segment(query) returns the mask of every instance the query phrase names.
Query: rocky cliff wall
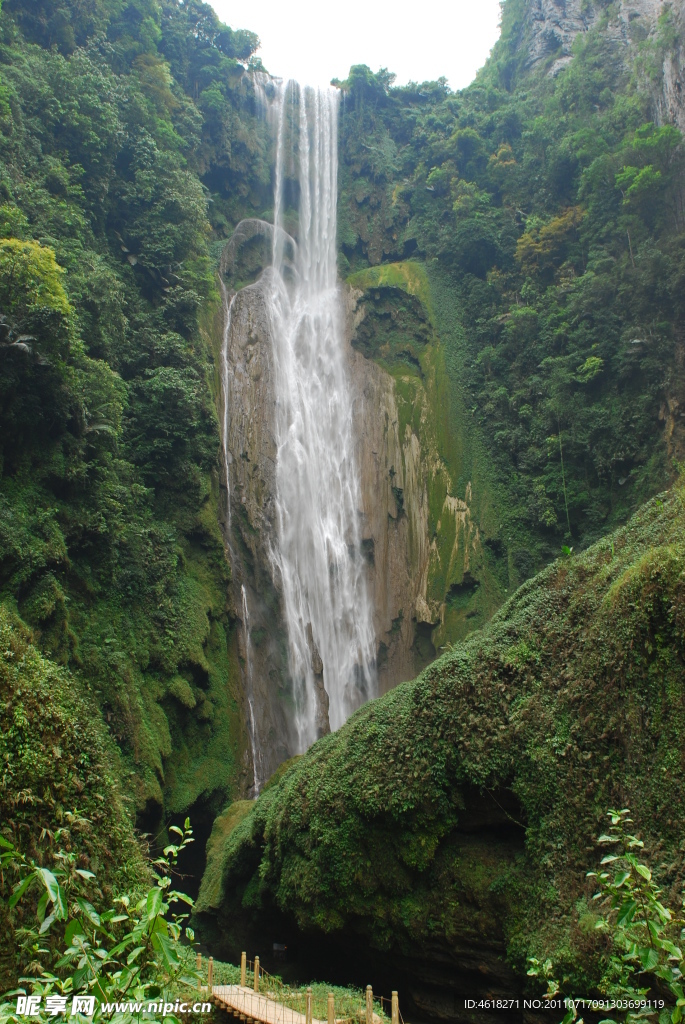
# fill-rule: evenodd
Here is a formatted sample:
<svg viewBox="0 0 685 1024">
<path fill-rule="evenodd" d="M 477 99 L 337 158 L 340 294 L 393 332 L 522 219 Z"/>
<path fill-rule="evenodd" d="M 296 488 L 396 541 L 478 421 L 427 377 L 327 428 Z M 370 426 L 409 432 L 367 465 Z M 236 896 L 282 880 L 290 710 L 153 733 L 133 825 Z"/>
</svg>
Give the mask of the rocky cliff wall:
<svg viewBox="0 0 685 1024">
<path fill-rule="evenodd" d="M 526 49 L 525 67 L 528 71 L 547 66 L 547 73 L 553 77 L 572 62 L 573 47 L 577 37 L 604 23 L 604 31 L 624 52 L 627 66 L 631 66 L 644 43 L 651 44 L 652 56 L 649 75 L 645 76 L 642 84 L 651 93 L 655 119 L 661 123 L 674 123 L 685 132 L 685 51 L 680 40 L 684 37 L 685 21 L 685 3 L 681 0 L 620 0 L 609 9 L 604 5 L 583 0 L 531 0 L 522 21 L 517 45 Z M 660 45 L 668 37 L 668 45 Z"/>
<path fill-rule="evenodd" d="M 356 349 L 361 328 L 370 321 L 369 331 L 375 336 L 373 304 L 361 289 L 349 288 L 346 292 L 350 368 L 357 428 L 357 458 L 361 476 L 362 499 L 362 534 L 368 558 L 368 580 L 374 611 L 374 626 L 377 642 L 379 686 L 381 694 L 413 677 L 435 657 L 437 637 L 442 640 L 449 586 L 460 586 L 480 554 L 480 533 L 470 514 L 471 487 L 468 483 L 464 500 L 453 496 L 449 471 L 439 454 L 436 433 L 436 411 L 431 402 L 425 380 L 415 372 L 394 374 Z M 399 308 L 407 297 L 399 288 L 393 303 Z M 434 503 L 441 484 L 436 519 Z M 435 588 L 436 574 L 445 582 Z M 446 547 L 439 541 L 449 538 Z"/>
<path fill-rule="evenodd" d="M 436 656 L 436 649 L 446 640 L 463 634 L 492 612 L 481 591 L 482 547 L 480 531 L 471 514 L 472 487 L 467 480 L 461 497 L 455 491 L 456 474 L 440 453 L 439 421 L 444 412 L 435 394 L 435 370 L 430 361 L 437 344 L 418 299 L 399 323 L 397 317 L 411 299 L 403 288 L 383 289 L 381 313 L 364 289 L 344 288 L 347 355 L 354 405 L 357 461 L 361 477 L 362 506 L 359 510 L 368 586 L 373 607 L 380 694 L 413 677 Z M 227 428 L 228 470 L 225 528 L 233 572 L 232 612 L 241 623 L 239 649 L 247 698 L 253 693 L 256 775 L 262 782 L 296 749 L 290 727 L 291 694 L 287 664 L 287 632 L 282 612 L 280 584 L 271 555 L 276 545 L 273 357 L 265 295 L 268 277 L 237 292 L 231 303 L 224 338 L 229 383 Z M 399 348 L 418 352 L 383 366 L 384 318 L 399 328 Z M 404 271 L 411 279 L 421 271 L 415 264 Z M 379 351 L 365 353 L 371 338 Z"/>
<path fill-rule="evenodd" d="M 286 632 L 277 585 L 274 581 L 270 554 L 276 542 L 275 507 L 274 503 L 276 446 L 271 413 L 275 406 L 272 351 L 263 279 L 237 293 L 225 310 L 224 341 L 229 383 L 227 428 L 228 476 L 224 526 L 232 569 L 232 611 L 243 627 L 239 630 L 239 649 L 246 704 L 252 694 L 257 763 L 251 766 L 256 780 L 265 781 L 291 753 L 293 741 L 289 731 Z"/>
<path fill-rule="evenodd" d="M 610 37 L 626 45 L 644 38 L 656 30 L 658 19 L 669 5 L 662 0 L 623 0 L 612 6 L 612 12 L 607 12 L 606 6 L 586 0 L 530 0 L 522 26 L 522 34 L 527 46 L 527 67 L 533 68 L 551 60 L 549 71 L 551 75 L 556 74 L 572 60 L 573 45 L 578 35 L 586 33 L 603 19 L 607 19 L 606 30 Z M 674 4 L 678 9 L 682 4 Z"/>
<path fill-rule="evenodd" d="M 681 0 L 676 0 L 670 8 L 670 16 L 672 32 L 671 46 L 665 47 L 660 55 L 659 72 L 653 91 L 656 119 L 661 123 L 674 123 L 685 134 L 685 47 L 683 43 L 685 36 L 685 3 Z"/>
</svg>

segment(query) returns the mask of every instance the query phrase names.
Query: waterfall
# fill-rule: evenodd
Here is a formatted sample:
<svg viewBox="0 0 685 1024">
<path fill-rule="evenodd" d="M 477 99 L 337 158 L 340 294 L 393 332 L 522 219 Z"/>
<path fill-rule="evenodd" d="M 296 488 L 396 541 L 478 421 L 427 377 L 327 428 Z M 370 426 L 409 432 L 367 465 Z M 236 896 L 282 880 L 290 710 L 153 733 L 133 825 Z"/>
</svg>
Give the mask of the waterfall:
<svg viewBox="0 0 685 1024">
<path fill-rule="evenodd" d="M 348 377 L 342 294 L 337 277 L 337 155 L 338 91 L 331 89 L 316 90 L 261 77 L 254 79 L 255 106 L 269 124 L 276 149 L 273 225 L 252 217 L 239 222 L 222 255 L 220 272 L 234 276 L 245 247 L 264 243 L 272 258 L 253 293 L 253 304 L 236 302 L 223 281 L 224 333 L 221 360 L 223 399 L 222 438 L 229 513 L 227 539 L 231 560 L 260 559 L 260 546 L 280 595 L 286 628 L 288 673 L 292 684 L 294 737 L 287 734 L 282 706 L 270 720 L 283 722 L 277 738 L 279 752 L 303 752 L 325 732 L 338 729 L 357 708 L 376 695 L 375 642 L 360 535 L 361 486 L 356 463 L 352 397 Z M 271 687 L 269 657 L 280 659 L 278 641 L 256 652 L 252 646 L 248 603 L 259 596 L 250 587 L 252 565 L 244 564 L 238 576 L 248 584 L 242 588 L 247 710 L 257 793 L 271 765 L 271 754 L 257 728 L 264 724 L 262 702 Z M 241 517 L 231 522 L 231 501 L 243 502 L 251 467 L 242 447 L 231 453 L 229 441 L 237 443 L 250 420 L 241 421 L 242 401 L 258 392 L 270 405 L 257 413 L 274 451 L 256 475 L 266 488 L 259 493 L 267 511 L 261 524 L 259 544 Z M 249 307 L 259 325 L 262 313 L 267 354 L 250 341 L 251 357 L 265 373 L 251 382 L 231 363 L 241 349 L 233 335 Z"/>
<path fill-rule="evenodd" d="M 231 509 L 230 476 L 229 468 L 231 459 L 229 447 L 230 407 L 230 371 L 228 355 L 228 345 L 231 326 L 232 309 L 235 296 L 229 300 L 228 291 L 221 275 L 220 280 L 224 317 L 224 330 L 221 354 L 221 370 L 223 401 L 222 432 L 222 443 L 226 486 L 227 490 L 227 535 L 230 539 Z"/>
<path fill-rule="evenodd" d="M 261 770 L 261 759 L 257 745 L 257 736 L 254 709 L 254 700 L 251 638 L 247 597 L 245 586 L 243 584 L 241 588 L 246 671 L 248 709 L 249 713 L 249 726 L 254 778 L 254 785 L 253 790 L 255 799 L 259 794 L 263 780 L 260 779 Z"/>
<path fill-rule="evenodd" d="M 355 709 L 375 695 L 375 644 L 370 603 L 366 591 L 358 518 L 361 507 L 360 483 L 354 450 L 352 403 L 345 362 L 342 301 L 337 275 L 337 90 L 302 88 L 291 82 L 279 88 L 275 102 L 277 130 L 272 270 L 267 285 L 276 385 L 275 433 L 277 448 L 276 483 L 278 546 L 273 552 L 273 564 L 281 579 L 289 646 L 289 668 L 294 688 L 296 730 L 300 752 L 305 750 L 325 731 L 338 729 Z M 293 261 L 286 259 L 284 244 L 288 197 L 286 183 L 291 164 L 299 178 L 299 233 Z"/>
<path fill-rule="evenodd" d="M 270 104 L 268 93 L 269 89 L 273 87 L 273 81 L 271 77 L 268 73 L 251 70 L 248 74 L 253 86 L 256 107 L 259 115 L 265 117 L 269 114 Z"/>
</svg>

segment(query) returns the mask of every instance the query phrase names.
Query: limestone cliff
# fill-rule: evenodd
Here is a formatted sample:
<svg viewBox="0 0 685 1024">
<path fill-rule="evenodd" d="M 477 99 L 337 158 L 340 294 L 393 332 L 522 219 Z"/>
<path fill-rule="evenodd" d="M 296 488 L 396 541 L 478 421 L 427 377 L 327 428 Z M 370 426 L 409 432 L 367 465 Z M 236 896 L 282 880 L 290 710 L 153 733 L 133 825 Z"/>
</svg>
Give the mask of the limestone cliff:
<svg viewBox="0 0 685 1024">
<path fill-rule="evenodd" d="M 603 19 L 607 20 L 606 31 L 614 39 L 625 44 L 644 38 L 656 29 L 659 18 L 670 5 L 661 0 L 621 0 L 609 15 L 605 6 L 585 0 L 532 0 L 527 6 L 526 14 L 521 24 L 521 35 L 526 41 L 528 68 L 536 67 L 552 59 L 548 73 L 555 75 L 572 61 L 573 44 L 578 36 L 586 33 Z"/>
<path fill-rule="evenodd" d="M 420 458 L 420 447 L 416 435 L 410 432 L 406 438 L 400 438 L 398 409 L 393 380 L 382 368 L 353 351 L 350 360 L 358 435 L 357 453 L 364 502 L 362 531 L 369 567 L 368 571 L 379 657 L 378 663 L 380 693 L 414 675 L 414 648 L 417 615 L 430 624 L 431 616 L 425 611 L 426 553 L 426 494 Z M 411 557 L 411 539 L 416 539 L 415 558 Z"/>
<path fill-rule="evenodd" d="M 682 42 L 685 30 L 685 4 L 680 0 L 676 0 L 669 9 L 672 32 L 671 46 L 664 46 L 658 64 L 659 71 L 653 90 L 653 96 L 656 118 L 660 123 L 674 123 L 681 131 L 685 131 L 685 49 Z"/>
<path fill-rule="evenodd" d="M 397 377 L 355 348 L 361 326 L 374 317 L 363 291 L 354 288 L 347 290 L 348 336 L 351 344 L 349 357 L 357 428 L 357 455 L 363 493 L 362 528 L 369 563 L 368 578 L 374 610 L 374 624 L 377 641 L 380 693 L 413 677 L 435 656 L 434 630 L 442 637 L 450 585 L 461 586 L 481 548 L 480 532 L 470 513 L 471 485 L 467 484 L 464 500 L 453 496 L 449 470 L 437 449 L 435 414 L 424 382 L 413 371 Z M 444 495 L 440 493 L 437 523 L 431 509 L 436 484 L 443 483 Z M 443 578 L 443 587 L 434 587 L 436 574 Z M 449 536 L 447 547 L 439 542 Z M 375 333 L 376 323 L 369 328 Z"/>
<path fill-rule="evenodd" d="M 239 649 L 247 699 L 253 694 L 253 727 L 259 753 L 252 767 L 256 781 L 268 778 L 291 753 L 287 715 L 283 706 L 287 701 L 287 659 L 284 647 L 286 631 L 270 556 L 275 540 L 274 502 L 276 450 L 272 419 L 274 404 L 272 350 L 262 281 L 240 290 L 225 309 L 224 355 L 228 368 L 227 463 L 228 483 L 224 524 L 233 572 L 233 612 L 241 622 Z"/>
<path fill-rule="evenodd" d="M 442 642 L 462 636 L 490 614 L 499 600 L 488 587 L 482 588 L 484 563 L 481 532 L 471 512 L 472 488 L 468 479 L 457 494 L 458 465 L 450 466 L 439 441 L 441 410 L 435 360 L 439 345 L 418 297 L 405 317 L 401 312 L 410 301 L 406 282 L 424 282 L 423 270 L 415 263 L 393 271 L 403 287 L 383 288 L 382 305 L 391 309 L 386 318 L 400 330 L 399 350 L 417 349 L 418 357 L 385 364 L 383 312 L 363 288 L 345 288 L 347 358 L 354 405 L 357 462 L 361 477 L 362 506 L 359 510 L 369 592 L 373 608 L 380 693 L 415 675 L 432 660 Z M 225 527 L 233 573 L 233 612 L 241 622 L 239 649 L 248 701 L 252 690 L 256 753 L 255 776 L 264 781 L 295 748 L 289 725 L 291 697 L 280 583 L 272 554 L 276 545 L 273 351 L 264 293 L 268 275 L 239 291 L 227 306 L 223 356 L 228 376 L 226 435 L 228 485 Z M 325 665 L 321 691 L 321 732 L 326 732 Z"/>
<path fill-rule="evenodd" d="M 685 24 L 685 6 L 681 0 L 621 0 L 608 11 L 606 5 L 579 0 L 531 0 L 519 25 L 516 46 L 525 50 L 525 69 L 530 70 L 545 68 L 550 76 L 555 76 L 573 61 L 573 48 L 577 38 L 586 34 L 595 27 L 601 27 L 608 37 L 618 45 L 627 65 L 634 66 L 635 58 L 647 44 L 654 51 L 650 74 L 642 77 L 641 85 L 651 93 L 655 119 L 661 123 L 675 123 L 681 130 L 685 130 L 685 106 L 683 92 L 685 81 L 685 53 L 680 42 Z M 667 34 L 671 45 L 662 45 Z"/>
</svg>

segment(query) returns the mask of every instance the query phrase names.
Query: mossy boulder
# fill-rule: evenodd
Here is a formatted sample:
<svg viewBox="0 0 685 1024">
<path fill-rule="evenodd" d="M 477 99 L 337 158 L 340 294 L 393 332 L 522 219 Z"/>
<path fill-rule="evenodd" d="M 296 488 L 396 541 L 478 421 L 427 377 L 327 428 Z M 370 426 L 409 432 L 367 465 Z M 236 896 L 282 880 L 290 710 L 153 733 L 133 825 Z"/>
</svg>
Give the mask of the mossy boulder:
<svg viewBox="0 0 685 1024">
<path fill-rule="evenodd" d="M 598 862 L 594 844 L 609 806 L 630 806 L 663 885 L 677 886 L 683 873 L 683 828 L 679 811 L 685 795 L 685 768 L 682 739 L 685 722 L 685 508 L 682 488 L 644 506 L 627 526 L 579 556 L 564 558 L 524 585 L 489 623 L 428 668 L 420 677 L 362 708 L 338 733 L 323 738 L 247 811 L 214 849 L 213 879 L 201 896 L 200 909 L 221 924 L 248 912 L 253 917 L 278 912 L 301 932 L 364 944 L 399 963 L 425 964 L 437 952 L 445 971 L 435 983 L 466 995 L 476 991 L 473 980 L 521 990 L 527 956 L 551 950 L 586 992 L 600 973 L 604 947 L 589 925 L 592 889 L 584 874 Z"/>
</svg>

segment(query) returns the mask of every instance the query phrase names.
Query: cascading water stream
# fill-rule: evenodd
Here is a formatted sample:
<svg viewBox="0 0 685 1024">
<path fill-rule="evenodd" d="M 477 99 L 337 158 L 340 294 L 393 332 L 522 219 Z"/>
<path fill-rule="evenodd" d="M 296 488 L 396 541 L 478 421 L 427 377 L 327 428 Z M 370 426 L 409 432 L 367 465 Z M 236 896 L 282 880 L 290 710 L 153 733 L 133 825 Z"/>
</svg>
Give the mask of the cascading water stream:
<svg viewBox="0 0 685 1024">
<path fill-rule="evenodd" d="M 306 750 L 326 728 L 326 717 L 335 731 L 357 707 L 375 695 L 375 646 L 370 605 L 366 590 L 358 519 L 361 503 L 359 475 L 355 460 L 351 395 L 346 373 L 341 296 L 337 276 L 337 90 L 304 89 L 290 82 L 278 91 L 273 261 L 268 290 L 276 385 L 275 415 L 278 548 L 272 555 L 281 579 L 289 643 L 289 667 L 295 690 L 295 722 L 300 750 Z M 299 233 L 293 266 L 284 256 L 286 150 L 299 162 Z M 327 710 L 321 683 L 321 668 L 329 705 Z"/>
<path fill-rule="evenodd" d="M 249 716 L 249 728 L 254 776 L 254 797 L 258 797 L 263 781 L 261 777 L 261 757 L 258 750 L 254 706 L 253 673 L 252 646 L 247 598 L 245 586 L 241 585 L 241 589 L 246 671 L 247 683 L 247 693 Z"/>
<path fill-rule="evenodd" d="M 235 299 L 235 295 L 229 301 L 228 292 L 222 276 L 220 278 L 224 317 L 224 333 L 221 354 L 221 369 L 223 400 L 222 433 L 222 445 L 223 449 L 225 477 L 227 492 L 227 529 L 226 536 L 230 539 L 231 511 L 230 474 L 229 470 L 230 462 L 229 437 L 230 415 L 230 370 L 228 356 L 228 342 L 231 325 L 233 303 Z"/>
<path fill-rule="evenodd" d="M 288 642 L 288 670 L 292 681 L 297 752 L 305 751 L 322 733 L 338 729 L 359 706 L 376 695 L 375 646 L 371 608 L 366 588 L 359 525 L 361 490 L 355 455 L 352 400 L 347 374 L 342 298 L 337 276 L 337 91 L 305 89 L 292 82 L 285 86 L 264 77 L 255 79 L 255 104 L 275 132 L 276 148 L 273 227 L 254 218 L 241 221 L 223 253 L 221 270 L 234 273 L 239 249 L 257 236 L 271 235 L 273 265 L 263 274 L 259 291 L 265 303 L 272 347 L 273 407 L 263 411 L 271 420 L 276 447 L 274 501 L 276 530 L 268 544 L 274 578 L 281 592 Z M 224 402 L 222 429 L 228 501 L 228 545 L 232 552 L 231 515 L 231 385 L 235 369 L 230 361 L 234 303 L 222 281 L 225 323 L 221 368 Z M 255 686 L 261 694 L 263 680 L 254 678 L 247 591 L 241 587 L 246 651 L 246 689 L 256 793 L 261 785 L 264 761 L 255 715 Z"/>
</svg>

